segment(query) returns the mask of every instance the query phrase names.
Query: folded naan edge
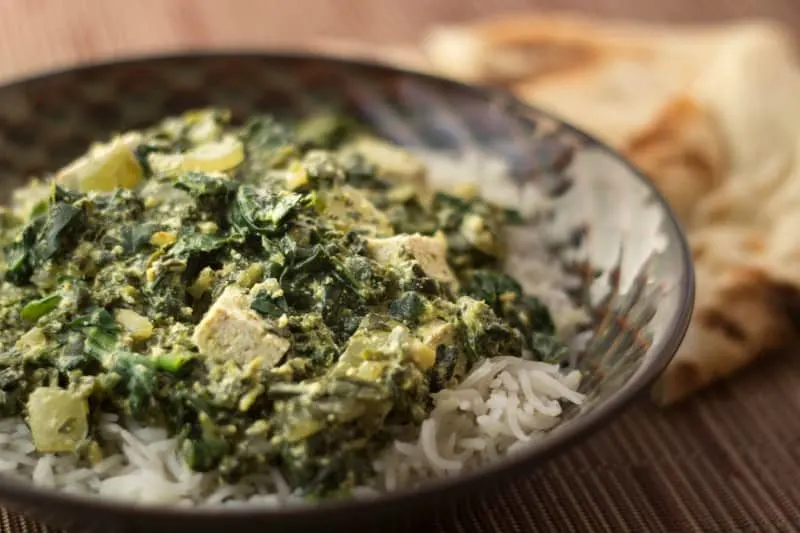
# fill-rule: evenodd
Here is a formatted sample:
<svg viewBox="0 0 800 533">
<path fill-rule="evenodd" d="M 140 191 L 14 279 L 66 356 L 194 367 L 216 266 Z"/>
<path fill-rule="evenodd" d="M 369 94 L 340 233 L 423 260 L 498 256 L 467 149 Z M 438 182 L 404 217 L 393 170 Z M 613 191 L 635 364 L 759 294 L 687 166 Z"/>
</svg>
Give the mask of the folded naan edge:
<svg viewBox="0 0 800 533">
<path fill-rule="evenodd" d="M 764 356 L 782 351 L 797 344 L 800 336 L 800 291 L 797 285 L 776 279 L 768 269 L 748 261 L 729 266 L 720 272 L 698 267 L 697 272 L 699 286 L 703 287 L 703 294 L 696 302 L 691 326 L 677 355 L 652 388 L 652 398 L 658 404 L 664 406 L 674 404 L 716 381 L 740 371 Z"/>
</svg>

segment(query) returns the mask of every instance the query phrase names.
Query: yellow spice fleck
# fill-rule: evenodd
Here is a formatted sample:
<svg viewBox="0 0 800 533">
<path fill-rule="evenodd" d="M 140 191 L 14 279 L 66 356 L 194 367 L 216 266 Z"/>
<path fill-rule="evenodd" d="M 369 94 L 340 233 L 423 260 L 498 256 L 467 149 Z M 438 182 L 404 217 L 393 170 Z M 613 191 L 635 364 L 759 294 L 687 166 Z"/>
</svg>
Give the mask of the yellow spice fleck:
<svg viewBox="0 0 800 533">
<path fill-rule="evenodd" d="M 156 246 L 163 247 L 171 245 L 175 243 L 177 239 L 177 234 L 173 232 L 165 231 L 158 231 L 153 234 L 150 239 L 150 244 Z"/>
</svg>

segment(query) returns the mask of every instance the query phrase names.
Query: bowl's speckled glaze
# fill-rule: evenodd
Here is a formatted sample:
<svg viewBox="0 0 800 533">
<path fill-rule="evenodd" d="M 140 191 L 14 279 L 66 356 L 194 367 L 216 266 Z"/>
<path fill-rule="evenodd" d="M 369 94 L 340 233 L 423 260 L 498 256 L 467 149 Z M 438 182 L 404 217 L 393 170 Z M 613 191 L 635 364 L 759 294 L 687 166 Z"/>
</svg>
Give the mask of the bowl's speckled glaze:
<svg viewBox="0 0 800 533">
<path fill-rule="evenodd" d="M 574 364 L 589 374 L 581 389 L 589 395 L 588 404 L 526 450 L 473 473 L 367 502 L 350 501 L 289 510 L 247 509 L 190 509 L 137 507 L 56 493 L 0 479 L 0 503 L 70 531 L 238 531 L 331 531 L 342 529 L 388 530 L 424 521 L 428 510 L 465 493 L 488 490 L 512 476 L 535 475 L 536 465 L 611 419 L 639 393 L 645 391 L 673 356 L 689 324 L 694 288 L 690 253 L 676 220 L 654 188 L 614 151 L 570 126 L 503 93 L 375 65 L 302 55 L 230 54 L 226 53 L 140 59 L 83 67 L 16 82 L 0 88 L 0 175 L 5 193 L 29 177 L 53 171 L 111 132 L 143 126 L 172 113 L 208 105 L 229 107 L 238 118 L 257 112 L 296 115 L 333 105 L 362 119 L 380 135 L 414 149 L 434 149 L 475 162 L 474 172 L 462 179 L 476 181 L 487 194 L 512 188 L 524 213 L 547 202 L 554 210 L 538 227 L 571 237 L 559 253 L 584 281 L 576 294 L 592 310 L 595 335 L 586 352 Z M 501 158 L 512 171 L 506 180 L 480 170 L 482 163 Z"/>
</svg>

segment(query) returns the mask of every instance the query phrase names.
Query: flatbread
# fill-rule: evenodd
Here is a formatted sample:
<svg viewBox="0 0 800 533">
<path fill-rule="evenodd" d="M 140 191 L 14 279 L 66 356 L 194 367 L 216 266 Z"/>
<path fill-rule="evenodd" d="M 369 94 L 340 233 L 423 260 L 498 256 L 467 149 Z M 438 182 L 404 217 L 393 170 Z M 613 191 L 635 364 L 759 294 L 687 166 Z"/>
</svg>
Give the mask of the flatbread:
<svg viewBox="0 0 800 533">
<path fill-rule="evenodd" d="M 499 84 L 510 88 L 521 97 L 564 117 L 612 144 L 619 145 L 651 121 L 661 108 L 708 68 L 704 57 L 713 56 L 729 37 L 741 31 L 740 26 L 674 28 L 597 20 L 568 15 L 557 16 L 520 15 L 512 17 L 492 19 L 466 26 L 443 27 L 432 30 L 422 45 L 430 60 L 442 73 L 464 80 Z"/>
<path fill-rule="evenodd" d="M 638 168 L 654 182 L 665 197 L 680 220 L 687 226 L 691 223 L 699 199 L 707 196 L 724 181 L 728 163 L 728 150 L 721 132 L 713 116 L 688 95 L 681 94 L 666 104 L 650 123 L 646 125 L 630 139 L 622 143 L 621 150 Z"/>
<path fill-rule="evenodd" d="M 745 263 L 729 265 L 719 273 L 699 262 L 696 270 L 698 285 L 704 287 L 698 293 L 691 325 L 678 354 L 662 377 L 653 388 L 653 398 L 662 405 L 672 404 L 715 381 L 749 365 L 762 356 L 778 352 L 798 342 L 798 325 L 796 318 L 800 312 L 800 293 L 795 285 L 785 283 L 773 278 L 767 270 Z"/>
<path fill-rule="evenodd" d="M 465 25 L 440 26 L 432 29 L 423 40 L 422 47 L 435 66 L 448 75 L 471 81 L 505 83 L 517 80 L 539 82 L 548 73 L 560 74 L 567 70 L 583 71 L 589 64 L 641 57 L 648 54 L 677 52 L 685 63 L 692 63 L 683 52 L 701 46 L 712 45 L 738 25 L 681 27 L 654 25 L 608 20 L 603 21 L 574 14 L 519 14 L 488 19 Z"/>
<path fill-rule="evenodd" d="M 525 99 L 571 121 L 618 148 L 643 170 L 664 194 L 690 235 L 698 280 L 695 311 L 686 340 L 652 392 L 658 404 L 671 404 L 723 377 L 745 368 L 764 354 L 785 350 L 798 342 L 800 308 L 800 236 L 800 173 L 796 162 L 800 130 L 800 71 L 788 33 L 782 27 L 757 20 L 713 26 L 680 27 L 585 19 L 571 15 L 519 15 L 433 30 L 422 45 L 432 65 L 444 74 L 465 80 L 506 86 Z"/>
</svg>

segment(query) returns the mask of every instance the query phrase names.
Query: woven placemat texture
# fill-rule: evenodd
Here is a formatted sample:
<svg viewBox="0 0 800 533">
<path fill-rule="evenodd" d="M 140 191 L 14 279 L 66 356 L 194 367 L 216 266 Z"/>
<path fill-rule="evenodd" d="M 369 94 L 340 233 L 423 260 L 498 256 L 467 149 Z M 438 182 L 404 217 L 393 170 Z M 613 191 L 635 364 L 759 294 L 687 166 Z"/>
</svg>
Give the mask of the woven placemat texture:
<svg viewBox="0 0 800 533">
<path fill-rule="evenodd" d="M 432 522 L 429 533 L 606 532 L 800 532 L 800 358 L 784 357 L 751 368 L 745 375 L 707 391 L 681 407 L 662 411 L 643 399 L 612 424 L 550 462 L 529 477 L 488 498 L 468 500 L 441 512 Z M 0 530 L 4 533 L 66 533 L 43 527 L 18 515 L 0 510 Z"/>
</svg>

